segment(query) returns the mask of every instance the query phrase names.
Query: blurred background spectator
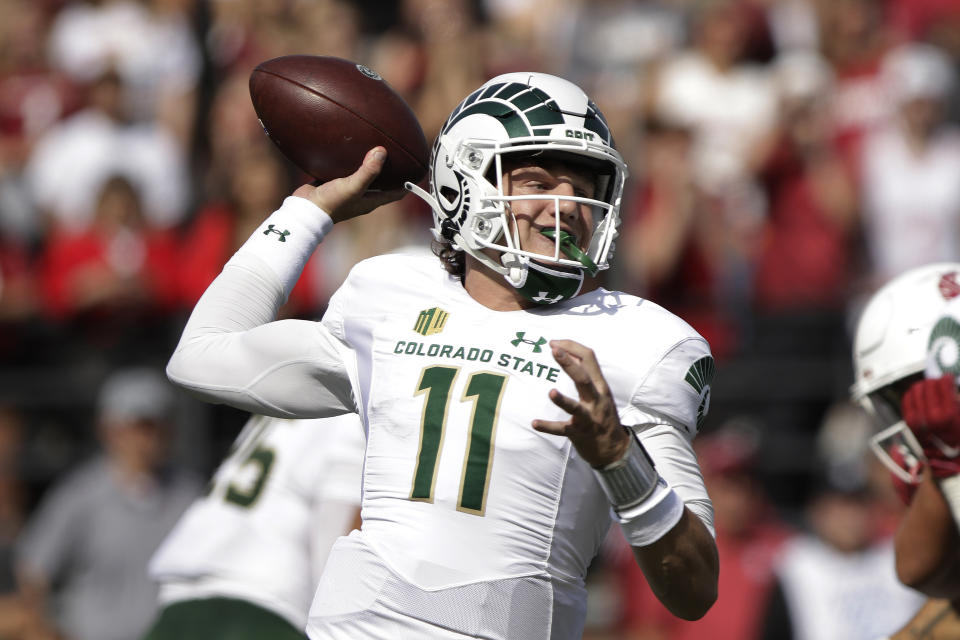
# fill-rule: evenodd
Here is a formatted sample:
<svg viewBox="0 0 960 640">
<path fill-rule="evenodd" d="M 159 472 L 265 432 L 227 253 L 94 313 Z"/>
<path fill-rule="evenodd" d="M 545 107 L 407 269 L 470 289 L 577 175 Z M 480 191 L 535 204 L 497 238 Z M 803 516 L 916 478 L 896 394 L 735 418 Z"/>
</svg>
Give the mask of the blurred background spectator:
<svg viewBox="0 0 960 640">
<path fill-rule="evenodd" d="M 762 637 L 766 640 L 869 640 L 882 637 L 906 623 L 922 604 L 924 597 L 901 584 L 896 578 L 892 537 L 895 509 L 900 510 L 879 461 L 870 453 L 868 442 L 873 430 L 872 423 L 864 411 L 849 402 L 838 402 L 828 413 L 817 437 L 817 477 L 804 510 L 805 532 L 795 537 L 785 545 L 775 567 L 777 577 L 776 586 L 770 598 Z"/>
<path fill-rule="evenodd" d="M 190 24 L 192 0 L 88 0 L 67 3 L 52 20 L 47 43 L 48 58 L 52 67 L 63 72 L 78 83 L 87 83 L 115 70 L 128 90 L 122 97 L 131 118 L 136 121 L 157 120 L 172 130 L 184 141 L 189 140 L 195 115 L 192 101 L 202 65 L 200 45 Z"/>
<path fill-rule="evenodd" d="M 15 556 L 20 589 L 35 624 L 63 637 L 79 640 L 103 640 L 136 638 L 145 630 L 156 612 L 157 585 L 148 578 L 147 561 L 190 503 L 200 492 L 199 479 L 169 464 L 169 443 L 174 427 L 174 393 L 161 372 L 150 368 L 128 368 L 116 371 L 102 384 L 97 403 L 98 436 L 104 452 L 76 469 L 49 490 L 21 533 Z"/>
<path fill-rule="evenodd" d="M 874 276 L 882 283 L 909 269 L 931 262 L 952 259 L 960 252 L 960 186 L 955 177 L 960 173 L 960 129 L 944 121 L 947 102 L 953 88 L 955 71 L 946 55 L 934 46 L 909 43 L 891 51 L 883 59 L 882 76 L 889 104 L 894 108 L 890 121 L 867 135 L 863 146 L 862 169 L 863 208 L 865 237 Z"/>
<path fill-rule="evenodd" d="M 430 139 L 465 92 L 497 73 L 528 68 L 566 76 L 586 87 L 608 116 L 632 175 L 624 199 L 617 257 L 603 284 L 647 297 L 680 315 L 710 340 L 719 368 L 701 451 L 717 505 L 723 567 L 761 596 L 766 593 L 772 546 L 764 531 L 806 525 L 814 488 L 823 486 L 816 456 L 818 429 L 851 383 L 850 337 L 864 299 L 892 275 L 921 262 L 960 260 L 960 5 L 954 0 L 420 0 L 0 0 L 0 405 L 15 424 L 15 466 L 0 461 L 0 541 L 7 541 L 76 462 L 94 451 L 98 385 L 111 372 L 130 363 L 164 364 L 193 303 L 256 222 L 306 178 L 266 140 L 251 106 L 247 85 L 251 69 L 267 58 L 294 53 L 342 56 L 374 67 L 410 102 Z M 352 220 L 314 258 L 282 314 L 316 319 L 354 261 L 426 241 L 430 213 L 410 197 L 371 216 Z M 597 560 L 590 637 L 675 638 L 687 633 L 644 605 L 642 580 L 621 570 L 612 551 Z M 247 415 L 180 398 L 173 460 L 209 475 Z M 757 450 L 729 468 L 714 469 L 710 450 L 748 415 Z M 726 592 L 714 616 L 743 616 L 743 634 L 758 618 L 757 605 Z M 721 514 L 756 507 L 750 527 Z M 636 605 L 621 616 L 622 597 Z"/>
<path fill-rule="evenodd" d="M 154 225 L 168 227 L 178 222 L 184 214 L 188 196 L 184 148 L 171 132 L 155 120 L 139 121 L 132 120 L 126 98 L 133 89 L 114 68 L 108 68 L 86 83 L 86 106 L 55 125 L 41 136 L 34 146 L 26 167 L 27 186 L 40 214 L 46 216 L 50 225 L 73 231 L 84 229 L 91 223 L 99 195 L 105 183 L 114 175 L 123 175 L 136 187 L 143 202 L 145 216 Z"/>
<path fill-rule="evenodd" d="M 171 310 L 174 301 L 177 260 L 175 239 L 163 230 L 151 227 L 145 218 L 139 195 L 135 187 L 124 177 L 114 176 L 104 182 L 97 198 L 91 222 L 83 230 L 55 229 L 48 235 L 41 261 L 42 294 L 49 314 L 53 317 L 95 315 L 98 321 L 111 320 L 130 313 L 145 315 Z"/>
</svg>

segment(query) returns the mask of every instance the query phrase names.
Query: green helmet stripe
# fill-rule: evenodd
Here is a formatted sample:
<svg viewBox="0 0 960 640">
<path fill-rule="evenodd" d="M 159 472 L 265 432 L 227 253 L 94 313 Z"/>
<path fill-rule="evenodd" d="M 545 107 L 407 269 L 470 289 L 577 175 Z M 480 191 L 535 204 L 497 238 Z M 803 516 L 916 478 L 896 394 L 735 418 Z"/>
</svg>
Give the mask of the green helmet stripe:
<svg viewBox="0 0 960 640">
<path fill-rule="evenodd" d="M 492 85 L 488 87 L 479 92 L 478 100 L 484 100 L 492 97 L 505 85 Z"/>
<path fill-rule="evenodd" d="M 614 147 L 612 136 L 609 127 L 602 114 L 595 104 L 591 101 L 588 105 L 588 114 L 584 121 L 584 127 L 589 130 L 599 135 L 609 146 Z"/>
<path fill-rule="evenodd" d="M 532 136 L 531 126 L 540 127 L 536 135 L 549 135 L 551 126 L 564 124 L 564 118 L 556 104 L 544 91 L 518 83 L 505 83 L 492 85 L 482 90 L 476 91 L 463 101 L 458 112 L 449 119 L 444 128 L 448 130 L 463 118 L 475 114 L 484 114 L 492 116 L 500 120 L 510 138 Z"/>
<path fill-rule="evenodd" d="M 563 118 L 561 113 L 554 109 L 542 104 L 537 106 L 533 109 L 525 112 L 526 117 L 535 128 L 533 132 L 538 133 L 537 128 L 546 128 L 541 135 L 549 135 L 551 126 L 564 124 Z"/>
<path fill-rule="evenodd" d="M 595 133 L 610 146 L 613 146 L 612 138 L 610 136 L 609 130 L 595 118 L 586 118 L 584 126 L 587 129 Z"/>
<path fill-rule="evenodd" d="M 464 109 L 454 118 L 447 123 L 448 129 L 467 116 L 475 114 L 484 114 L 497 118 L 504 127 L 510 137 L 522 137 L 531 135 L 530 129 L 519 114 L 508 105 L 498 101 L 489 100 L 476 103 Z"/>
<path fill-rule="evenodd" d="M 525 85 L 517 83 L 506 83 L 508 84 L 494 85 L 492 88 L 498 89 L 488 97 L 495 97 L 503 99 L 508 99 L 529 88 Z"/>
<path fill-rule="evenodd" d="M 521 110 L 525 110 L 542 105 L 549 97 L 536 90 L 531 90 L 517 94 L 509 100 Z"/>
<path fill-rule="evenodd" d="M 482 89 L 478 89 L 462 101 L 458 108 L 462 109 L 468 106 L 478 100 L 480 96 L 483 91 Z"/>
</svg>

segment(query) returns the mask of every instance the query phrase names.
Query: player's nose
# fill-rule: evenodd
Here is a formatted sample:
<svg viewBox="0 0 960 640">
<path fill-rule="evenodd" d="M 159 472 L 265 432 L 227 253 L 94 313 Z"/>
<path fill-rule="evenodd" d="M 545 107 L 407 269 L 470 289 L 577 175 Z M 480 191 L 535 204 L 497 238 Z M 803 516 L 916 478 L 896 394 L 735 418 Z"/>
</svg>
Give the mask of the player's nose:
<svg viewBox="0 0 960 640">
<path fill-rule="evenodd" d="M 561 183 L 551 190 L 551 195 L 558 197 L 550 199 L 547 209 L 552 217 L 558 211 L 561 221 L 572 223 L 576 221 L 579 216 L 579 204 L 566 198 L 575 195 L 574 187 L 568 183 Z"/>
</svg>

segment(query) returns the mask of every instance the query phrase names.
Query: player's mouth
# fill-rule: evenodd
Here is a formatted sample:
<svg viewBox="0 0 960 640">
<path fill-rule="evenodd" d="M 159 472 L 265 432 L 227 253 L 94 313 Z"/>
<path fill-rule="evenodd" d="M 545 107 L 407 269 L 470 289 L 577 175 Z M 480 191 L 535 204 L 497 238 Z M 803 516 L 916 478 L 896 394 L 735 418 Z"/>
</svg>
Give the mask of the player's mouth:
<svg viewBox="0 0 960 640">
<path fill-rule="evenodd" d="M 595 275 L 598 270 L 597 266 L 579 246 L 577 236 L 569 231 L 561 229 L 558 234 L 557 229 L 551 228 L 540 229 L 540 233 L 552 241 L 558 242 L 560 251 L 569 259 L 579 262 L 591 276 Z"/>
</svg>

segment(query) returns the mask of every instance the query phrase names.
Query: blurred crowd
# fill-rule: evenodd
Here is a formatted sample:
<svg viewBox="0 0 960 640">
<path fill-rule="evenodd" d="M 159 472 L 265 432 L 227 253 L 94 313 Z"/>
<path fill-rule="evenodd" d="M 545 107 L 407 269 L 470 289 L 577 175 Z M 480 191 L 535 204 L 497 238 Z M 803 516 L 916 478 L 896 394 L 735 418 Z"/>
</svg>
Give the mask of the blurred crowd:
<svg viewBox="0 0 960 640">
<path fill-rule="evenodd" d="M 273 148 L 254 115 L 247 84 L 251 70 L 265 59 L 293 53 L 346 57 L 374 68 L 412 105 L 431 141 L 451 109 L 485 79 L 507 71 L 536 70 L 564 76 L 584 87 L 604 111 L 631 171 L 614 268 L 604 274 L 608 286 L 650 298 L 687 320 L 711 342 L 719 370 L 700 455 L 715 504 L 722 569 L 720 602 L 710 614 L 714 639 L 801 638 L 796 620 L 827 615 L 851 620 L 847 638 L 869 640 L 885 631 L 872 622 L 908 618 L 917 598 L 895 584 L 888 540 L 899 506 L 866 457 L 864 417 L 844 402 L 850 382 L 850 333 L 865 298 L 894 275 L 920 264 L 960 259 L 960 1 L 948 0 L 0 0 L 0 622 L 0 638 L 72 638 L 70 629 L 35 623 L 58 605 L 31 593 L 80 579 L 97 580 L 96 570 L 53 552 L 55 533 L 42 534 L 52 500 L 68 501 L 56 484 L 69 476 L 87 456 L 153 446 L 156 433 L 120 445 L 102 416 L 118 402 L 104 385 L 125 366 L 161 370 L 194 302 L 256 225 L 297 185 L 310 181 Z M 341 226 L 312 260 L 281 314 L 315 319 L 356 260 L 428 240 L 429 211 L 408 198 Z M 591 627 L 596 637 L 651 640 L 705 637 L 703 628 L 667 619 L 613 535 L 592 576 Z M 207 476 L 245 417 L 178 398 L 163 449 L 143 469 L 182 467 Z M 185 492 L 194 485 L 163 474 L 163 484 L 129 483 L 136 500 L 159 513 L 157 485 Z M 20 558 L 34 559 L 41 589 L 16 588 Z M 800 583 L 824 596 L 816 603 L 793 597 Z M 809 568 L 819 562 L 835 579 L 820 586 Z M 173 523 L 157 514 L 154 534 Z"/>
</svg>

